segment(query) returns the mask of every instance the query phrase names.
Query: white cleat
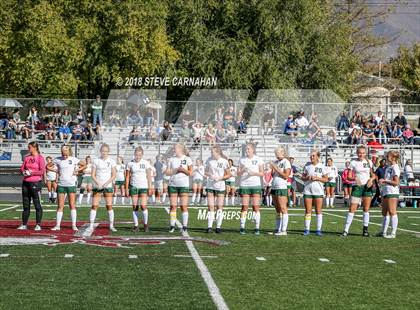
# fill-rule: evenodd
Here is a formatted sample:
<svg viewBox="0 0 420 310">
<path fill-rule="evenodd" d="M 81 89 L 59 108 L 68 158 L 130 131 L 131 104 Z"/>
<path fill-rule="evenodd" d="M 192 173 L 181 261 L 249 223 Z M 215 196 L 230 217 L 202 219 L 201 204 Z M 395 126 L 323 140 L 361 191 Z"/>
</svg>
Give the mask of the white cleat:
<svg viewBox="0 0 420 310">
<path fill-rule="evenodd" d="M 391 239 L 397 238 L 396 237 L 396 235 L 394 234 L 390 234 L 388 235 L 384 235 L 384 238 Z"/>
<path fill-rule="evenodd" d="M 89 225 L 87 229 L 86 230 L 90 232 L 92 232 L 94 230 L 94 226 L 93 225 Z"/>
<path fill-rule="evenodd" d="M 16 229 L 19 230 L 27 230 L 27 226 L 22 224 L 23 225 L 21 225 Z"/>
<path fill-rule="evenodd" d="M 113 232 L 117 232 L 117 230 L 114 226 L 110 226 L 109 229 L 109 230 Z"/>
<path fill-rule="evenodd" d="M 36 231 L 41 231 L 41 226 L 40 225 L 36 225 L 34 229 Z"/>
<path fill-rule="evenodd" d="M 72 228 L 73 231 L 78 231 L 78 230 L 77 226 L 73 225 Z"/>
<path fill-rule="evenodd" d="M 52 229 L 51 227 L 51 231 L 60 231 L 60 226 L 56 226 L 58 225 L 54 226 Z"/>
</svg>

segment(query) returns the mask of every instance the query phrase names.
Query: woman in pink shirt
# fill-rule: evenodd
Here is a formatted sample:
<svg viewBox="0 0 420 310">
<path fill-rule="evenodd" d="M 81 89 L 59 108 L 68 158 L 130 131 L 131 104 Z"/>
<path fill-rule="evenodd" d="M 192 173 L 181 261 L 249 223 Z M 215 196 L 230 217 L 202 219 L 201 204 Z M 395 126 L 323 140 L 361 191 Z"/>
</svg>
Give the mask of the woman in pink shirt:
<svg viewBox="0 0 420 310">
<path fill-rule="evenodd" d="M 23 203 L 22 224 L 17 228 L 20 230 L 26 230 L 28 221 L 30 214 L 30 204 L 32 199 L 36 212 L 36 222 L 35 231 L 41 231 L 41 223 L 43 210 L 41 204 L 41 195 L 42 181 L 45 171 L 45 167 L 46 165 L 44 157 L 40 155 L 38 143 L 34 142 L 30 142 L 28 145 L 29 154 L 25 158 L 20 170 L 24 176 L 22 186 L 22 199 Z"/>
</svg>

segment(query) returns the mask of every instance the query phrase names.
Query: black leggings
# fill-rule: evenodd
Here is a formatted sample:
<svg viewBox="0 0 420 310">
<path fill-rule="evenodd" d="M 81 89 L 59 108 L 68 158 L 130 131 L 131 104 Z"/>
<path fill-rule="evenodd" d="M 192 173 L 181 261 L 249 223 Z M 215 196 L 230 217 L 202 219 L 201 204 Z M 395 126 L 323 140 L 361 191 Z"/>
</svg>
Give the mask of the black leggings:
<svg viewBox="0 0 420 310">
<path fill-rule="evenodd" d="M 42 220 L 43 210 L 41 204 L 41 189 L 42 187 L 41 182 L 23 182 L 22 187 L 22 198 L 23 204 L 22 221 L 23 225 L 27 225 L 28 220 L 30 215 L 30 208 L 31 198 L 35 207 L 36 213 L 36 222 L 39 226 Z"/>
</svg>

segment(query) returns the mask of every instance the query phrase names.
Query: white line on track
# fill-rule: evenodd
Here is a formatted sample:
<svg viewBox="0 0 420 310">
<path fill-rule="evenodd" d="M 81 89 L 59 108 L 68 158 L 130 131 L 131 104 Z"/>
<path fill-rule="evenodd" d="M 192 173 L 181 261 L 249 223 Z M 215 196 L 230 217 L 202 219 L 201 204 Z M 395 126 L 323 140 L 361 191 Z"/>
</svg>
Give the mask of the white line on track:
<svg viewBox="0 0 420 310">
<path fill-rule="evenodd" d="M 2 209 L 0 211 L 1 212 L 13 209 L 17 208 L 19 205 L 15 205 L 13 206 L 8 208 Z"/>
<path fill-rule="evenodd" d="M 417 234 L 420 234 L 420 232 L 418 231 L 414 231 L 400 228 L 396 228 L 399 230 L 405 232 Z M 346 219 L 346 217 L 344 216 L 333 214 L 324 211 L 323 214 L 324 214 L 332 216 L 341 218 Z M 382 227 L 382 224 L 371 222 L 368 223 L 370 224 Z M 360 220 L 356 218 L 352 219 L 355 221 L 363 222 L 363 220 Z"/>
<path fill-rule="evenodd" d="M 188 249 L 196 265 L 200 272 L 203 279 L 206 284 L 212 299 L 215 304 L 217 309 L 222 310 L 228 310 L 229 308 L 226 303 L 222 295 L 206 265 L 204 263 L 198 252 L 195 247 L 192 241 L 185 241 Z M 182 227 L 181 223 L 177 219 L 176 224 L 180 229 Z M 190 237 L 187 231 L 181 234 L 186 237 Z M 169 209 L 167 206 L 165 209 L 169 215 Z"/>
<path fill-rule="evenodd" d="M 6 253 L 2 253 L 4 254 L 0 254 L 0 258 L 5 258 L 10 256 L 10 254 Z"/>
</svg>

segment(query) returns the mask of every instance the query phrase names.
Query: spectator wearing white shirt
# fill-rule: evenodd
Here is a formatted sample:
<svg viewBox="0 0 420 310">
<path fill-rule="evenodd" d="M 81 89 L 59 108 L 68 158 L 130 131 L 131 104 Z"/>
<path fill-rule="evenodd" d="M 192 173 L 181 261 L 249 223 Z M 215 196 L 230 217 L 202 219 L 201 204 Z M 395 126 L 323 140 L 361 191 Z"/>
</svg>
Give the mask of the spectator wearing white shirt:
<svg viewBox="0 0 420 310">
<path fill-rule="evenodd" d="M 296 119 L 295 118 L 295 123 L 298 131 L 302 131 L 306 130 L 309 125 L 309 123 L 307 119 L 304 115 L 304 111 L 302 110 L 301 110 L 298 115 Z"/>
</svg>

